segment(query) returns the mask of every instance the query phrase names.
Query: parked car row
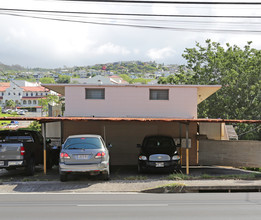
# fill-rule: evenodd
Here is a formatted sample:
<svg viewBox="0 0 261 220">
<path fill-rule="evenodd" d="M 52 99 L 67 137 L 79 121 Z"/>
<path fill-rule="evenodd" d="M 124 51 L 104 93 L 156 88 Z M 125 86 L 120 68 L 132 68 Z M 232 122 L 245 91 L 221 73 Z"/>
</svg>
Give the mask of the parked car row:
<svg viewBox="0 0 261 220">
<path fill-rule="evenodd" d="M 91 175 L 99 175 L 104 180 L 110 180 L 110 158 L 109 151 L 112 146 L 111 144 L 106 145 L 104 141 L 100 135 L 84 134 L 86 135 L 73 135 L 68 137 L 62 145 L 61 149 L 50 145 L 50 140 L 47 141 L 47 168 L 50 168 L 54 165 L 59 165 L 59 175 L 62 182 L 67 181 L 68 174 L 75 173 L 88 173 Z M 35 131 L 21 130 L 8 130 L 6 131 L 0 131 L 0 168 L 10 169 L 16 167 L 24 167 L 27 175 L 34 175 L 35 165 L 43 163 L 43 138 L 41 134 Z M 180 157 L 177 150 L 177 146 L 173 138 L 168 136 L 153 135 L 155 136 L 146 136 L 141 144 L 136 145 L 140 150 L 138 158 L 138 173 L 144 173 L 150 171 L 163 171 L 173 172 L 178 170 L 181 168 L 180 161 Z"/>
<path fill-rule="evenodd" d="M 35 131 L 27 130 L 2 130 L 0 133 L 0 168 L 11 169 L 20 167 L 24 167 L 26 175 L 34 175 L 35 169 L 35 165 L 43 164 L 43 154 L 44 140 L 42 136 L 39 132 Z M 47 148 L 46 150 L 47 160 L 47 168 L 51 169 L 54 163 L 52 159 L 52 152 L 50 144 L 50 140 L 47 140 L 46 144 Z"/>
<path fill-rule="evenodd" d="M 2 109 L 2 113 L 7 114 L 17 113 L 19 115 L 25 115 L 26 113 L 27 111 L 28 113 L 28 110 L 18 109 Z"/>
</svg>

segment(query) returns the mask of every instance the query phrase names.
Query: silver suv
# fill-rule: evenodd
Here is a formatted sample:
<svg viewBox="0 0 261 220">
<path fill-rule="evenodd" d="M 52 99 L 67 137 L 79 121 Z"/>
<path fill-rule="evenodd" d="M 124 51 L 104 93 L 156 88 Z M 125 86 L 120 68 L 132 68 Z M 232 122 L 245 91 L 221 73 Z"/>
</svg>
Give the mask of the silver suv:
<svg viewBox="0 0 261 220">
<path fill-rule="evenodd" d="M 59 170 L 60 176 L 60 181 L 66 181 L 68 173 L 74 173 L 87 172 L 91 175 L 96 175 L 100 174 L 104 180 L 109 180 L 110 176 L 109 161 L 109 152 L 102 137 L 98 135 L 89 135 L 73 135 L 68 137 L 62 146 L 60 154 Z M 111 145 L 108 146 L 111 147 Z"/>
</svg>

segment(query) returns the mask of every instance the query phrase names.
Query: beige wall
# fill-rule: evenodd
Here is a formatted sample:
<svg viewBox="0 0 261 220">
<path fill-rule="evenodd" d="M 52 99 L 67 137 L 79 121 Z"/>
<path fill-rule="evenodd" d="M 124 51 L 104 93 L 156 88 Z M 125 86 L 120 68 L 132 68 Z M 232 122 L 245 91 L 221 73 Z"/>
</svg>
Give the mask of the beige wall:
<svg viewBox="0 0 261 220">
<path fill-rule="evenodd" d="M 175 118 L 197 118 L 197 88 L 189 87 L 169 87 L 165 88 L 159 87 L 153 87 L 153 89 L 169 89 L 169 100 L 150 100 L 149 95 L 150 87 L 127 86 L 119 87 L 105 87 L 105 99 L 99 100 L 85 99 L 85 90 L 88 86 L 71 87 L 65 87 L 65 94 L 66 98 L 65 105 L 65 116 L 79 116 L 112 117 L 157 117 L 164 118 L 168 117 Z M 103 88 L 100 85 L 98 88 Z M 90 87 L 91 88 L 95 88 L 97 87 Z"/>
<path fill-rule="evenodd" d="M 227 141 L 205 140 L 199 140 L 199 165 L 218 165 L 225 166 L 246 167 L 261 167 L 261 141 Z"/>
<path fill-rule="evenodd" d="M 64 136 L 64 141 L 69 135 L 80 134 L 98 134 L 102 136 L 105 140 L 107 144 L 111 143 L 113 146 L 111 150 L 111 159 L 112 165 L 137 165 L 137 157 L 139 153 L 139 149 L 137 148 L 137 144 L 141 144 L 144 136 L 149 135 L 161 134 L 164 135 L 169 135 L 173 137 L 179 137 L 179 123 L 167 122 L 137 122 L 133 121 L 129 122 L 112 122 L 92 121 L 88 122 L 74 121 L 65 121 L 63 125 Z M 191 138 L 192 143 L 192 147 L 190 150 L 190 165 L 196 165 L 197 161 L 196 133 L 197 129 L 197 123 L 191 123 L 189 127 L 189 138 Z M 182 137 L 185 138 L 185 125 L 182 125 Z M 182 149 L 183 160 L 183 164 L 185 164 L 185 149 Z"/>
<path fill-rule="evenodd" d="M 205 122 L 203 123 L 199 123 L 199 131 L 200 135 L 206 135 L 207 137 L 207 139 L 216 140 L 227 140 L 229 139 L 228 136 L 225 125 L 225 123 L 209 123 Z"/>
</svg>

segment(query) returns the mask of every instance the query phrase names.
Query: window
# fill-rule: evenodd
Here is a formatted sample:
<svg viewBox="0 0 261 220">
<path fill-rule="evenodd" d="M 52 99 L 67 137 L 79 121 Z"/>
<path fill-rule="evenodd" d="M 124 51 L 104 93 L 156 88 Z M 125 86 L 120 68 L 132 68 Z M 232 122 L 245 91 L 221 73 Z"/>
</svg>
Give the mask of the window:
<svg viewBox="0 0 261 220">
<path fill-rule="evenodd" d="M 33 93 L 31 93 L 31 96 L 33 96 Z"/>
<path fill-rule="evenodd" d="M 31 104 L 33 102 L 30 100 L 28 100 L 28 104 Z"/>
<path fill-rule="evenodd" d="M 27 103 L 26 100 L 23 100 L 23 104 L 26 104 Z"/>
<path fill-rule="evenodd" d="M 26 96 L 28 96 L 28 93 L 26 93 Z"/>
<path fill-rule="evenodd" d="M 37 104 L 36 100 L 33 100 L 33 104 Z"/>
<path fill-rule="evenodd" d="M 150 100 L 169 100 L 169 90 L 167 89 L 150 89 Z"/>
<path fill-rule="evenodd" d="M 86 89 L 86 99 L 105 99 L 105 89 Z"/>
</svg>

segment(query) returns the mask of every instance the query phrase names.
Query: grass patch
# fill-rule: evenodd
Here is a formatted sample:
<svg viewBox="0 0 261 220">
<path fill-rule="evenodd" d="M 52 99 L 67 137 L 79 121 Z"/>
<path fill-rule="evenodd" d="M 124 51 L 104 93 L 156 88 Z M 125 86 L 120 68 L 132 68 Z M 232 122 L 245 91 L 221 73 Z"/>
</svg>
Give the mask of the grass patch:
<svg viewBox="0 0 261 220">
<path fill-rule="evenodd" d="M 187 186 L 185 184 L 181 183 L 170 183 L 172 184 L 168 184 L 160 186 L 161 187 L 165 188 L 170 187 L 174 188 L 177 187 L 182 187 Z"/>
<path fill-rule="evenodd" d="M 247 170 L 252 171 L 254 171 L 261 172 L 261 168 L 247 167 L 240 167 L 239 169 Z"/>
<path fill-rule="evenodd" d="M 146 180 L 149 178 L 145 176 L 128 176 L 130 177 L 125 177 L 124 180 Z"/>
<path fill-rule="evenodd" d="M 191 180 L 195 177 L 191 176 L 185 174 L 179 173 L 177 174 L 170 174 L 169 177 L 168 175 L 166 179 L 169 180 Z"/>
</svg>

